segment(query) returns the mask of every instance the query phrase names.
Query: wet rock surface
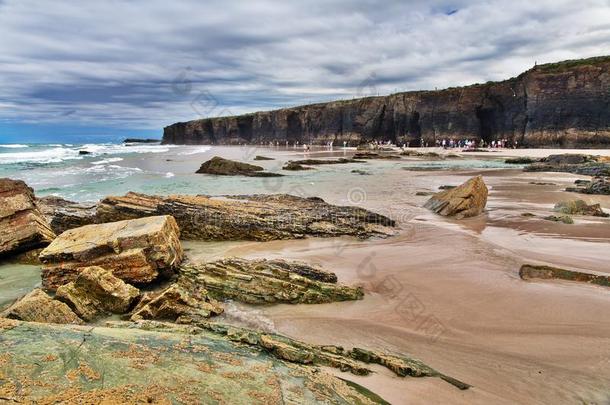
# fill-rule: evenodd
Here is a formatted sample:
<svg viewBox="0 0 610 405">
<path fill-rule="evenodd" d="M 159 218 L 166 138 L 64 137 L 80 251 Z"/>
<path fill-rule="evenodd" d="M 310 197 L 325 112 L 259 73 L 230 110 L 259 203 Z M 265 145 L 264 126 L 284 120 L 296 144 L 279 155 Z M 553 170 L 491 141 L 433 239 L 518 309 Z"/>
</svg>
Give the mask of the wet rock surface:
<svg viewBox="0 0 610 405">
<path fill-rule="evenodd" d="M 334 376 L 314 367 L 282 361 L 261 348 L 236 343 L 216 333 L 200 328 L 149 322 L 132 323 L 114 322 L 99 327 L 50 325 L 0 320 L 0 352 L 4 353 L 0 365 L 0 373 L 3 377 L 0 387 L 0 397 L 9 402 L 112 404 L 125 403 L 224 403 L 249 404 L 301 403 L 354 404 L 388 404 L 382 398 L 357 384 Z"/>
<path fill-rule="evenodd" d="M 290 303 L 294 304 L 301 303 L 311 304 L 363 299 L 363 290 L 358 287 L 352 287 L 336 284 L 336 275 L 302 263 L 279 260 L 249 260 L 237 258 L 230 258 L 207 263 L 192 265 L 183 265 L 181 269 L 181 277 L 188 278 L 195 284 L 205 286 L 210 295 L 218 299 L 229 299 L 251 304 Z"/>
<path fill-rule="evenodd" d="M 39 255 L 43 265 L 42 279 L 44 289 L 55 290 L 60 286 L 74 280 L 84 267 L 99 266 L 111 271 L 117 277 L 130 283 L 149 283 L 161 275 L 169 275 L 180 264 L 183 254 L 179 238 L 180 232 L 174 218 L 166 215 L 84 226 L 67 231 L 60 235 Z"/>
<path fill-rule="evenodd" d="M 582 154 L 559 154 L 557 155 L 549 155 L 548 157 L 540 159 L 540 161 L 524 167 L 524 171 L 533 172 L 564 172 L 583 175 L 596 176 L 610 176 L 610 162 L 606 157 Z"/>
<path fill-rule="evenodd" d="M 47 245 L 55 238 L 55 234 L 51 229 L 47 221 L 39 210 L 35 198 L 33 190 L 22 181 L 4 178 L 0 180 L 0 258 Z"/>
<path fill-rule="evenodd" d="M 304 166 L 301 164 L 294 161 L 290 161 L 285 164 L 282 168 L 282 170 L 291 171 L 299 171 L 310 170 L 314 170 L 314 168 L 306 166 Z"/>
<path fill-rule="evenodd" d="M 606 178 L 595 178 L 589 181 L 587 180 L 576 180 L 576 187 L 569 187 L 565 190 L 571 192 L 576 192 L 584 194 L 606 195 L 610 195 L 610 181 Z"/>
<path fill-rule="evenodd" d="M 318 198 L 305 198 L 283 194 L 234 196 L 218 197 L 175 195 L 166 197 L 152 196 L 135 193 L 130 193 L 121 197 L 108 197 L 99 204 L 97 214 L 99 221 L 105 222 L 156 215 L 171 215 L 176 219 L 181 231 L 181 238 L 193 240 L 256 240 L 263 241 L 281 239 L 301 238 L 307 236 L 332 236 L 349 235 L 364 238 L 374 236 L 386 236 L 393 233 L 394 221 L 382 215 L 357 207 L 331 205 Z"/>
<path fill-rule="evenodd" d="M 544 280 L 555 279 L 571 281 L 594 284 L 606 287 L 610 287 L 610 276 L 606 275 L 589 273 L 563 269 L 550 266 L 525 264 L 520 268 L 519 275 L 524 280 L 531 280 L 540 279 Z"/>
<path fill-rule="evenodd" d="M 83 322 L 66 304 L 56 300 L 54 300 L 41 289 L 36 289 L 19 299 L 8 308 L 0 314 L 0 318 L 6 318 L 25 321 L 64 324 L 82 324 Z"/>
<path fill-rule="evenodd" d="M 567 215 L 550 215 L 545 217 L 542 219 L 554 222 L 560 222 L 564 224 L 568 224 L 569 225 L 574 224 L 574 221 L 571 216 Z"/>
<path fill-rule="evenodd" d="M 87 267 L 80 272 L 75 281 L 61 286 L 57 289 L 55 299 L 65 303 L 82 319 L 89 322 L 101 316 L 111 314 L 122 314 L 127 312 L 140 296 L 139 290 L 116 277 L 108 270 L 98 267 Z"/>
<path fill-rule="evenodd" d="M 459 219 L 471 217 L 479 215 L 484 211 L 487 200 L 488 190 L 483 180 L 482 176 L 479 175 L 470 179 L 461 185 L 438 193 L 433 196 L 426 202 L 425 207 L 440 215 L 453 217 Z"/>
<path fill-rule="evenodd" d="M 249 164 L 230 160 L 216 156 L 202 164 L 200 168 L 195 172 L 201 174 L 226 175 L 237 175 L 255 177 L 278 177 L 283 175 L 275 173 L 264 172 L 264 168 L 259 166 Z"/>
</svg>

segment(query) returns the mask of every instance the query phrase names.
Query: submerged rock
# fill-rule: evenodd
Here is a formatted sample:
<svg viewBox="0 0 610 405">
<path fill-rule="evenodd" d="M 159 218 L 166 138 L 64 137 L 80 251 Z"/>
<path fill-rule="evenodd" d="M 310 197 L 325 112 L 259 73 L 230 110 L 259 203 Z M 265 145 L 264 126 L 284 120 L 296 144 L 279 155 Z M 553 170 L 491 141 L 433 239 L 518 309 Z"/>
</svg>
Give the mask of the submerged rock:
<svg viewBox="0 0 610 405">
<path fill-rule="evenodd" d="M 91 321 L 102 315 L 111 313 L 118 314 L 126 313 L 140 296 L 139 290 L 116 277 L 108 270 L 96 266 L 85 268 L 79 273 L 75 281 L 61 286 L 57 290 L 55 298 L 67 304 L 78 316 L 86 321 Z"/>
<path fill-rule="evenodd" d="M 240 175 L 254 177 L 277 177 L 282 176 L 281 174 L 264 172 L 264 168 L 259 166 L 249 164 L 230 160 L 216 156 L 211 159 L 203 163 L 196 173 L 203 174 L 226 175 Z"/>
<path fill-rule="evenodd" d="M 258 161 L 263 161 L 276 160 L 273 158 L 267 157 L 259 155 L 256 155 L 253 160 Z"/>
<path fill-rule="evenodd" d="M 96 204 L 88 204 L 78 203 L 54 196 L 48 196 L 37 199 L 37 203 L 41 211 L 49 223 L 53 231 L 58 235 L 68 230 L 82 226 L 96 223 Z"/>
<path fill-rule="evenodd" d="M 535 163 L 540 161 L 540 159 L 533 158 L 529 157 L 515 157 L 511 158 L 507 158 L 504 162 L 508 164 L 530 164 Z"/>
<path fill-rule="evenodd" d="M 363 297 L 362 288 L 339 285 L 335 284 L 337 280 L 336 275 L 301 263 L 294 263 L 281 260 L 250 260 L 235 258 L 230 258 L 207 263 L 195 265 L 184 265 L 181 269 L 181 276 L 192 280 L 194 284 L 201 284 L 208 290 L 210 295 L 218 299 L 230 299 L 251 304 L 290 303 L 302 303 L 311 304 L 350 300 L 357 300 Z"/>
<path fill-rule="evenodd" d="M 524 264 L 520 269 L 519 274 L 523 280 L 542 279 L 559 279 L 594 284 L 607 287 L 610 287 L 610 275 L 605 275 L 581 272 L 563 269 L 549 266 Z"/>
<path fill-rule="evenodd" d="M 591 216 L 606 217 L 610 216 L 610 214 L 605 213 L 601 208 L 600 204 L 596 204 L 588 205 L 585 201 L 581 200 L 574 200 L 570 201 L 565 201 L 557 203 L 554 207 L 554 211 L 559 212 L 563 214 L 574 215 L 584 215 Z"/>
<path fill-rule="evenodd" d="M 39 210 L 35 199 L 33 190 L 22 181 L 3 178 L 0 182 L 0 257 L 10 255 L 44 246 L 50 243 L 56 236 Z"/>
<path fill-rule="evenodd" d="M 146 319 L 165 320 L 181 323 L 188 323 L 221 314 L 223 311 L 221 304 L 209 297 L 208 293 L 204 286 L 195 284 L 182 277 L 179 281 L 171 285 L 160 292 L 156 293 L 147 293 L 133 311 L 129 318 L 133 321 Z"/>
<path fill-rule="evenodd" d="M 190 326 L 164 324 L 150 321 L 137 323 L 113 322 L 97 327 L 50 325 L 4 320 L 0 326 L 1 333 L 0 350 L 3 354 L 0 370 L 2 377 L 1 396 L 8 402 L 23 403 L 142 404 L 205 403 L 240 403 L 258 405 L 287 403 L 362 404 L 388 404 L 382 398 L 357 384 L 314 367 L 282 361 L 261 348 L 236 343 L 214 332 Z"/>
<path fill-rule="evenodd" d="M 458 219 L 466 218 L 476 216 L 480 214 L 484 211 L 487 200 L 488 190 L 481 175 L 471 178 L 471 179 L 459 186 L 436 194 L 429 199 L 424 206 L 427 208 L 440 215 L 454 217 Z"/>
<path fill-rule="evenodd" d="M 269 240 L 299 238 L 309 235 L 316 236 L 331 236 L 350 235 L 359 237 L 384 236 L 392 233 L 391 227 L 395 226 L 395 222 L 389 218 L 358 207 L 330 205 L 319 198 L 306 198 L 282 194 L 215 197 L 178 195 L 163 197 L 132 193 L 119 197 L 108 197 L 99 204 L 97 212 L 99 221 L 104 222 L 155 215 L 172 215 L 180 227 L 181 235 L 184 239 L 197 240 Z"/>
<path fill-rule="evenodd" d="M 53 299 L 43 291 L 37 288 L 21 298 L 0 314 L 0 317 L 32 322 L 39 322 L 65 324 L 83 324 L 82 320 L 64 303 Z"/>
<path fill-rule="evenodd" d="M 99 266 L 111 271 L 116 277 L 131 283 L 149 283 L 161 275 L 171 274 L 181 261 L 184 254 L 179 239 L 180 232 L 173 217 L 166 215 L 92 225 L 88 225 L 70 230 L 63 233 L 41 252 L 40 259 L 43 263 L 42 280 L 44 289 L 54 290 L 62 285 L 75 280 L 84 267 Z"/>
<path fill-rule="evenodd" d="M 363 170 L 357 169 L 353 169 L 355 170 L 351 170 L 351 173 L 362 175 L 369 175 L 372 174 L 368 172 Z"/>
<path fill-rule="evenodd" d="M 306 166 L 303 166 L 302 164 L 292 161 L 288 161 L 282 168 L 282 170 L 293 171 L 295 171 L 314 170 L 314 168 Z"/>
</svg>

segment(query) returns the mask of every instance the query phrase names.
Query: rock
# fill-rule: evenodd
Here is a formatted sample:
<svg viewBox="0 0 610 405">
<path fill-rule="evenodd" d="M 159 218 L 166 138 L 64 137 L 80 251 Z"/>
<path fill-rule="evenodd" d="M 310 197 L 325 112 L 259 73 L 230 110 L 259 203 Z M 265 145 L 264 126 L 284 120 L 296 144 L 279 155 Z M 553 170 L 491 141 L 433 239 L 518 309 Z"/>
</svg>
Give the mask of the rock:
<svg viewBox="0 0 610 405">
<path fill-rule="evenodd" d="M 229 258 L 212 262 L 195 265 L 184 265 L 181 269 L 181 276 L 190 279 L 195 284 L 204 286 L 212 297 L 225 300 L 229 299 L 251 304 L 290 303 L 294 304 L 301 303 L 311 304 L 363 299 L 363 290 L 358 287 L 350 287 L 336 284 L 336 275 L 301 263 L 294 263 L 281 260 L 249 260 L 234 258 Z"/>
<path fill-rule="evenodd" d="M 417 196 L 429 196 L 437 194 L 434 192 L 423 191 L 419 191 L 414 194 Z"/>
<path fill-rule="evenodd" d="M 452 185 L 441 185 L 440 187 L 439 185 L 439 190 L 447 190 L 454 189 L 458 186 Z"/>
<path fill-rule="evenodd" d="M 523 280 L 544 279 L 557 279 L 580 282 L 594 284 L 607 287 L 610 287 L 610 276 L 607 275 L 588 273 L 563 269 L 549 266 L 533 265 L 525 264 L 520 268 L 519 275 Z"/>
<path fill-rule="evenodd" d="M 576 174 L 594 176 L 610 176 L 610 165 L 604 157 L 591 155 L 579 154 L 561 154 L 557 155 L 550 155 L 546 158 L 541 159 L 539 162 L 530 164 L 524 168 L 524 171 L 535 172 L 541 172 L 545 171 L 552 172 L 566 172 Z"/>
<path fill-rule="evenodd" d="M 33 190 L 22 181 L 3 178 L 5 179 L 0 179 L 0 257 L 14 254 L 45 246 L 51 242 L 55 237 L 46 220 L 38 209 L 34 195 Z"/>
<path fill-rule="evenodd" d="M 21 298 L 2 313 L 0 317 L 25 321 L 30 322 L 43 322 L 63 324 L 83 324 L 82 320 L 65 304 L 59 301 L 54 300 L 43 291 L 37 288 Z"/>
<path fill-rule="evenodd" d="M 79 150 L 79 155 L 88 155 L 92 153 L 86 150 Z"/>
<path fill-rule="evenodd" d="M 560 222 L 561 222 L 565 224 L 573 224 L 574 222 L 572 218 L 568 215 L 552 215 L 542 218 L 549 221 Z"/>
<path fill-rule="evenodd" d="M 524 217 L 535 217 L 536 215 L 532 213 L 529 212 L 528 212 L 521 213 L 521 216 Z"/>
<path fill-rule="evenodd" d="M 245 163 L 229 160 L 216 156 L 211 159 L 203 163 L 200 168 L 196 173 L 203 174 L 226 175 L 240 175 L 254 177 L 277 177 L 282 176 L 281 174 L 264 172 L 262 167 Z"/>
<path fill-rule="evenodd" d="M 39 259 L 39 255 L 43 248 L 35 249 L 20 253 L 11 257 L 10 262 L 21 264 L 30 265 L 40 266 L 41 264 Z"/>
<path fill-rule="evenodd" d="M 370 173 L 366 171 L 357 169 L 353 169 L 355 170 L 351 170 L 351 173 L 362 175 L 370 175 Z"/>
<path fill-rule="evenodd" d="M 540 159 L 533 158 L 529 157 L 515 157 L 511 158 L 507 158 L 504 162 L 508 164 L 530 164 L 535 163 L 540 161 Z"/>
<path fill-rule="evenodd" d="M 192 283 L 186 278 L 181 277 L 179 281 L 171 285 L 159 293 L 148 293 L 136 307 L 130 316 L 130 320 L 135 321 L 146 319 L 167 320 L 182 323 L 189 323 L 220 314 L 224 311 L 221 304 L 209 297 L 207 290 L 203 286 Z"/>
<path fill-rule="evenodd" d="M 610 195 L 610 183 L 607 179 L 601 178 L 595 178 L 590 181 L 575 183 L 580 187 L 570 187 L 566 188 L 566 191 L 575 192 L 586 194 L 606 195 Z"/>
<path fill-rule="evenodd" d="M 39 255 L 43 264 L 42 279 L 44 289 L 54 290 L 62 285 L 75 280 L 84 267 L 99 266 L 111 271 L 117 277 L 130 283 L 148 283 L 156 279 L 160 275 L 169 275 L 180 264 L 183 254 L 179 239 L 180 231 L 173 217 L 167 215 L 84 226 L 66 231 L 59 236 Z"/>
<path fill-rule="evenodd" d="M 109 271 L 100 267 L 92 266 L 83 269 L 77 276 L 75 281 L 61 286 L 57 290 L 55 298 L 65 303 L 82 319 L 89 322 L 99 317 L 110 313 L 119 314 L 126 313 L 140 296 L 139 290 L 116 277 Z"/>
<path fill-rule="evenodd" d="M 574 200 L 570 201 L 566 201 L 557 203 L 554 207 L 554 211 L 559 212 L 563 214 L 576 215 L 584 215 L 591 216 L 606 217 L 610 216 L 610 214 L 605 213 L 601 208 L 600 204 L 596 204 L 588 205 L 585 201 L 581 200 Z"/>
<path fill-rule="evenodd" d="M 93 224 L 96 222 L 96 204 L 85 204 L 69 201 L 59 197 L 52 196 L 48 196 L 37 199 L 37 204 L 52 228 L 53 232 L 58 235 L 69 229 L 75 228 L 86 225 Z"/>
<path fill-rule="evenodd" d="M 314 168 L 305 166 L 293 161 L 288 161 L 282 168 L 282 170 L 293 171 L 314 170 Z"/>
<path fill-rule="evenodd" d="M 471 217 L 479 215 L 484 211 L 487 200 L 488 190 L 481 175 L 472 178 L 463 184 L 455 188 L 440 192 L 431 197 L 425 205 L 425 207 L 440 215 L 447 216 L 451 216 L 459 219 Z"/>
<path fill-rule="evenodd" d="M 143 138 L 127 138 L 123 140 L 123 143 L 158 143 L 162 140 L 157 139 Z"/>
<path fill-rule="evenodd" d="M 556 183 L 548 182 L 530 182 L 528 183 L 532 185 L 549 186 L 553 186 L 557 185 Z"/>
<path fill-rule="evenodd" d="M 307 235 L 318 236 L 329 236 L 350 235 L 359 237 L 382 236 L 390 234 L 395 222 L 391 219 L 358 207 L 346 207 L 330 205 L 318 198 L 305 198 L 283 194 L 214 197 L 177 195 L 165 197 L 129 193 L 122 197 L 108 197 L 99 204 L 97 212 L 99 222 L 105 222 L 156 215 L 172 215 L 179 224 L 182 238 L 193 240 L 258 240 L 263 241 L 280 239 L 301 238 Z"/>
<path fill-rule="evenodd" d="M 359 152 L 354 154 L 353 159 L 357 160 L 380 159 L 401 159 L 400 156 L 391 154 L 383 154 L 371 152 Z"/>
<path fill-rule="evenodd" d="M 436 139 L 474 139 L 518 141 L 521 147 L 608 147 L 610 143 L 610 112 L 607 105 L 610 94 L 610 56 L 538 65 L 514 78 L 503 81 L 434 91 L 420 91 L 404 92 L 378 97 L 368 97 L 313 104 L 227 117 L 209 118 L 177 123 L 164 128 L 163 144 L 255 144 L 286 141 L 313 144 L 326 144 L 330 141 L 340 144 L 345 141 L 352 145 L 366 144 L 372 141 L 392 139 L 398 144 L 420 145 L 421 140 L 433 144 Z"/>
<path fill-rule="evenodd" d="M 261 161 L 276 160 L 273 158 L 267 157 L 259 155 L 256 155 L 253 160 L 257 161 Z"/>
<path fill-rule="evenodd" d="M 360 163 L 364 163 L 355 159 L 342 158 L 337 159 L 306 159 L 288 162 L 301 165 L 322 165 L 337 164 Z"/>
<path fill-rule="evenodd" d="M 307 404 L 314 403 L 337 404 L 388 404 L 383 399 L 360 385 L 311 366 L 284 362 L 261 348 L 243 344 L 236 344 L 225 336 L 198 327 L 166 324 L 154 321 L 128 322 L 110 322 L 95 327 L 36 324 L 9 320 L 4 320 L 1 326 L 0 350 L 3 360 L 0 364 L 2 378 L 1 395 L 3 402 L 47 404 L 200 404 L 282 404 Z"/>
</svg>

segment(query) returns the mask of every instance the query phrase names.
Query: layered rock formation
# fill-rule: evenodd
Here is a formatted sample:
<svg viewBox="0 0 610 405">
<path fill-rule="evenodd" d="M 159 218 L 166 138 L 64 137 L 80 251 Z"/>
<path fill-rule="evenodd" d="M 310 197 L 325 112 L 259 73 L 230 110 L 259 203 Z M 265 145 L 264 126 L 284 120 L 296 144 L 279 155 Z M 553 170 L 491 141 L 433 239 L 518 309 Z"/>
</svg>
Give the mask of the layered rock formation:
<svg viewBox="0 0 610 405">
<path fill-rule="evenodd" d="M 216 156 L 211 159 L 203 163 L 196 173 L 201 174 L 226 175 L 239 175 L 253 177 L 278 177 L 283 175 L 276 173 L 264 172 L 264 168 L 259 166 L 249 164 L 230 160 Z"/>
<path fill-rule="evenodd" d="M 84 267 L 99 266 L 111 271 L 116 277 L 131 283 L 149 283 L 162 274 L 171 274 L 181 261 L 183 254 L 179 238 L 180 232 L 175 220 L 170 216 L 156 216 L 145 218 L 84 226 L 66 231 L 58 237 L 40 253 L 40 259 L 43 264 L 42 278 L 44 287 L 49 290 L 53 290 L 62 285 L 75 280 Z"/>
<path fill-rule="evenodd" d="M 565 172 L 584 175 L 595 176 L 610 176 L 610 161 L 609 157 L 581 154 L 562 154 L 558 155 L 551 155 L 525 167 L 524 170 L 531 172 Z"/>
<path fill-rule="evenodd" d="M 80 272 L 75 281 L 61 286 L 57 290 L 55 298 L 65 303 L 82 319 L 86 321 L 91 321 L 101 316 L 113 313 L 120 314 L 127 312 L 140 296 L 139 290 L 116 277 L 108 270 L 98 267 L 92 266 L 84 269 Z"/>
<path fill-rule="evenodd" d="M 91 224 L 96 223 L 96 204 L 87 204 L 70 201 L 59 197 L 52 196 L 48 196 L 37 199 L 37 204 L 43 214 L 47 220 L 53 232 L 58 235 L 69 229 Z"/>
<path fill-rule="evenodd" d="M 443 191 L 435 194 L 426 202 L 425 207 L 440 215 L 454 217 L 457 219 L 472 217 L 480 214 L 483 212 L 487 202 L 488 190 L 481 175 L 472 178 L 460 186 Z"/>
<path fill-rule="evenodd" d="M 229 258 L 198 265 L 184 265 L 181 269 L 181 277 L 191 279 L 193 284 L 205 286 L 211 296 L 220 299 L 229 299 L 252 304 L 290 303 L 294 304 L 301 303 L 309 304 L 362 299 L 363 293 L 361 288 L 336 284 L 336 275 L 305 264 L 289 262 L 281 260 L 248 260 L 236 258 Z"/>
<path fill-rule="evenodd" d="M 66 304 L 53 299 L 40 289 L 35 289 L 18 300 L 2 313 L 0 314 L 0 318 L 6 318 L 32 322 L 39 322 L 65 324 L 82 324 L 83 322 Z"/>
<path fill-rule="evenodd" d="M 165 128 L 162 142 L 166 144 L 254 144 L 276 142 L 327 143 L 333 140 L 337 145 L 347 140 L 352 145 L 369 140 L 391 140 L 399 144 L 419 145 L 421 140 L 433 144 L 435 140 L 443 138 L 496 140 L 505 138 L 522 145 L 533 147 L 577 147 L 610 146 L 610 57 L 598 57 L 536 66 L 515 78 L 503 81 L 435 91 L 419 91 L 302 106 L 229 117 L 210 118 L 174 124 Z"/>
<path fill-rule="evenodd" d="M 300 238 L 308 235 L 315 236 L 331 236 L 350 235 L 360 237 L 390 234 L 395 223 L 389 218 L 358 207 L 337 206 L 329 204 L 318 198 L 305 198 L 283 194 L 215 197 L 178 195 L 163 197 L 133 193 L 129 193 L 121 197 L 108 197 L 101 201 L 97 209 L 97 217 L 100 222 L 108 222 L 157 215 L 172 215 L 180 227 L 181 235 L 184 239 L 199 240 L 267 240 Z"/>
<path fill-rule="evenodd" d="M 33 190 L 22 181 L 3 178 L 5 179 L 0 179 L 0 257 L 44 246 L 51 242 L 55 237 L 46 220 L 37 207 Z"/>
</svg>

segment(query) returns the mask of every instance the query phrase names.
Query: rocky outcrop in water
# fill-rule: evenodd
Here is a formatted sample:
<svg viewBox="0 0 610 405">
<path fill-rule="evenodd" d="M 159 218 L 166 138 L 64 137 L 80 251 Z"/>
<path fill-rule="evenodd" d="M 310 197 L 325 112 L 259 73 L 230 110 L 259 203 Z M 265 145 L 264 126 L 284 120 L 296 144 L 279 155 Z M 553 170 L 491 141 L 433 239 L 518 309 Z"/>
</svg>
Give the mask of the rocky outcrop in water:
<svg viewBox="0 0 610 405">
<path fill-rule="evenodd" d="M 576 187 L 567 187 L 566 191 L 572 192 L 576 192 L 586 194 L 610 195 L 610 182 L 608 179 L 599 177 L 601 178 L 595 178 L 591 180 L 577 181 Z"/>
<path fill-rule="evenodd" d="M 40 289 L 35 289 L 14 303 L 10 307 L 0 314 L 0 318 L 6 318 L 32 322 L 39 322 L 65 324 L 82 324 L 83 322 L 66 304 L 53 299 Z"/>
<path fill-rule="evenodd" d="M 203 163 L 196 173 L 201 174 L 226 175 L 239 175 L 253 177 L 278 177 L 283 175 L 275 173 L 264 172 L 264 168 L 259 166 L 249 164 L 230 160 L 216 156 L 211 159 Z"/>
<path fill-rule="evenodd" d="M 157 215 L 173 215 L 181 229 L 181 238 L 193 240 L 258 240 L 263 241 L 281 239 L 301 238 L 307 236 L 332 236 L 349 235 L 364 238 L 374 236 L 390 235 L 395 222 L 389 218 L 358 207 L 339 206 L 331 205 L 318 198 L 306 198 L 282 194 L 268 195 L 227 196 L 221 197 L 174 195 L 163 197 L 133 193 L 129 193 L 121 197 L 106 197 L 98 206 L 97 215 L 99 222 L 108 222 Z"/>
<path fill-rule="evenodd" d="M 483 180 L 482 176 L 478 175 L 461 185 L 435 194 L 426 202 L 425 207 L 440 215 L 453 217 L 457 219 L 461 219 L 479 215 L 484 211 L 487 200 L 488 190 Z"/>
<path fill-rule="evenodd" d="M 47 245 L 55 238 L 55 234 L 50 228 L 45 218 L 38 209 L 33 190 L 22 181 L 3 178 L 0 182 L 0 257 L 11 255 Z"/>
<path fill-rule="evenodd" d="M 117 277 L 130 283 L 149 283 L 161 275 L 171 274 L 181 261 L 183 254 L 179 238 L 180 232 L 175 220 L 170 216 L 154 216 L 145 218 L 84 226 L 72 229 L 63 233 L 41 252 L 40 259 L 43 264 L 42 279 L 44 289 L 54 290 L 62 285 L 75 280 L 84 267 L 99 266 L 111 271 Z"/>
<path fill-rule="evenodd" d="M 601 208 L 600 204 L 594 204 L 588 205 L 585 201 L 581 200 L 574 200 L 570 201 L 565 201 L 557 203 L 554 207 L 554 211 L 559 212 L 563 214 L 574 215 L 581 215 L 602 217 L 606 217 L 610 216 L 610 214 L 605 213 Z"/>
<path fill-rule="evenodd" d="M 205 286 L 211 296 L 223 300 L 229 299 L 250 304 L 290 303 L 295 304 L 301 303 L 312 304 L 362 299 L 363 295 L 362 289 L 358 287 L 352 287 L 336 284 L 336 275 L 308 265 L 280 260 L 248 260 L 236 258 L 229 258 L 212 262 L 195 265 L 184 265 L 181 269 L 181 276 L 190 279 L 195 284 Z"/>
<path fill-rule="evenodd" d="M 607 157 L 581 154 L 563 154 L 559 155 L 550 155 L 546 158 L 542 158 L 539 162 L 533 163 L 525 167 L 523 171 L 534 172 L 564 172 L 583 175 L 594 176 L 610 176 L 610 161 Z"/>
<path fill-rule="evenodd" d="M 588 273 L 564 269 L 548 266 L 524 264 L 520 269 L 519 274 L 523 280 L 544 279 L 556 279 L 594 284 L 607 287 L 610 287 L 610 276 L 607 275 Z"/>
<path fill-rule="evenodd" d="M 210 118 L 178 123 L 164 128 L 163 144 L 260 144 L 292 142 L 323 144 L 349 142 L 351 146 L 372 140 L 390 140 L 399 145 L 406 143 L 417 147 L 421 140 L 431 144 L 437 139 L 482 139 L 489 143 L 493 140 L 507 139 L 521 146 L 540 147 L 608 147 L 610 143 L 610 111 L 607 107 L 610 99 L 610 57 L 602 57 L 539 65 L 514 78 L 503 81 L 435 91 L 415 91 L 382 96 L 315 104 L 228 117 Z"/>
<path fill-rule="evenodd" d="M 125 314 L 140 297 L 139 290 L 116 277 L 108 270 L 94 266 L 85 268 L 80 272 L 74 281 L 59 287 L 56 292 L 55 299 L 65 303 L 82 319 L 89 322 L 101 316 L 111 314 Z"/>
</svg>

